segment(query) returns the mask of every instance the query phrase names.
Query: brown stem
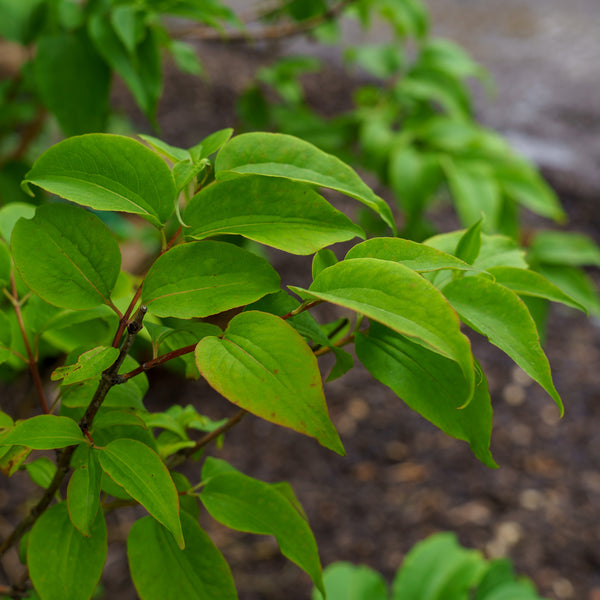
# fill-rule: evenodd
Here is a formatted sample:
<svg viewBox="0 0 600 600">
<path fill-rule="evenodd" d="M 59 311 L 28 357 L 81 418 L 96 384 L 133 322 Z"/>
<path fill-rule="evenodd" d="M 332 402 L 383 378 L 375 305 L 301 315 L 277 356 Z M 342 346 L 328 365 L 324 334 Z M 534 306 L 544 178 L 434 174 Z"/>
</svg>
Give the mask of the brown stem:
<svg viewBox="0 0 600 600">
<path fill-rule="evenodd" d="M 160 356 L 156 358 L 141 364 L 139 367 L 129 372 L 119 376 L 117 383 L 123 383 L 129 379 L 168 361 L 181 356 L 195 351 L 196 343 L 188 346 L 180 348 Z"/>
<path fill-rule="evenodd" d="M 317 305 L 323 302 L 323 300 L 314 300 L 310 301 L 306 301 L 301 304 L 295 309 L 280 317 L 284 320 L 286 320 L 312 308 Z"/>
<path fill-rule="evenodd" d="M 42 410 L 45 414 L 49 414 L 49 410 L 48 405 L 40 375 L 35 354 L 32 350 L 27 334 L 21 310 L 21 305 L 19 301 L 14 272 L 11 272 L 11 280 L 12 302 L 15 312 L 20 332 L 23 339 L 27 355 L 27 362 L 40 402 Z"/>
<path fill-rule="evenodd" d="M 202 437 L 191 447 L 182 449 L 170 457 L 166 462 L 168 468 L 172 469 L 184 462 L 189 457 L 221 435 L 225 433 L 242 420 L 248 412 L 244 409 L 241 409 L 225 423 L 221 426 Z"/>
<path fill-rule="evenodd" d="M 128 334 L 121 348 L 119 355 L 115 361 L 103 374 L 95 394 L 84 415 L 79 422 L 79 427 L 86 436 L 90 427 L 109 390 L 116 382 L 116 377 L 121 366 L 131 348 L 137 334 L 141 330 L 147 307 L 142 306 L 134 318 L 127 327 Z M 50 484 L 38 502 L 13 530 L 0 546 L 0 556 L 4 555 L 35 522 L 48 507 L 66 476 L 70 468 L 71 459 L 77 446 L 73 445 L 63 449 L 58 460 L 57 469 Z"/>
<path fill-rule="evenodd" d="M 328 353 L 332 351 L 332 347 L 341 347 L 353 341 L 355 336 L 354 333 L 352 333 L 339 340 L 331 346 L 322 347 L 314 351 L 315 356 L 320 356 Z"/>
</svg>

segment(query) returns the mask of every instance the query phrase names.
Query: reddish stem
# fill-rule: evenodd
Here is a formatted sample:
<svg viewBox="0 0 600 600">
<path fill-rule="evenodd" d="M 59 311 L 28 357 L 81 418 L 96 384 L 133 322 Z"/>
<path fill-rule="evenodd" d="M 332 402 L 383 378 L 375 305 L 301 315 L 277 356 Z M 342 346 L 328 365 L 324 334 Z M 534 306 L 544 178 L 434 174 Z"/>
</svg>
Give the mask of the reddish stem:
<svg viewBox="0 0 600 600">
<path fill-rule="evenodd" d="M 42 409 L 45 414 L 49 414 L 50 412 L 45 394 L 38 367 L 36 358 L 29 342 L 21 310 L 21 306 L 19 300 L 14 273 L 11 273 L 11 286 L 13 305 L 15 311 L 18 324 L 24 343 L 27 355 L 27 362 L 40 402 Z"/>
<path fill-rule="evenodd" d="M 173 359 L 192 352 L 194 351 L 197 344 L 192 344 L 175 350 L 143 363 L 135 369 L 119 376 L 119 383 L 123 383 L 129 379 Z"/>
</svg>

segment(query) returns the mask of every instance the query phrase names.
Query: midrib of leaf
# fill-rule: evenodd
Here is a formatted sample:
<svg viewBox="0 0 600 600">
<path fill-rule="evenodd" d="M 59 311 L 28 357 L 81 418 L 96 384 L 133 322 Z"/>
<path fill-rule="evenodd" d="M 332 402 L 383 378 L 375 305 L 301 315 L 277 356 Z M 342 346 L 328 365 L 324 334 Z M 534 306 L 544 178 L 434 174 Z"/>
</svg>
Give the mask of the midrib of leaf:
<svg viewBox="0 0 600 600">
<path fill-rule="evenodd" d="M 228 342 L 237 348 L 253 362 L 257 365 L 273 380 L 279 384 L 278 387 L 282 387 L 293 394 L 299 393 L 294 388 L 289 386 L 288 382 L 280 379 L 255 357 L 231 339 L 226 337 L 221 341 Z M 242 364 L 245 364 L 230 350 L 228 350 L 229 354 L 233 356 L 236 360 Z M 252 371 L 244 365 L 251 373 Z M 261 348 L 259 349 L 263 350 L 265 349 Z"/>
<path fill-rule="evenodd" d="M 178 552 L 172 552 L 171 555 L 173 556 L 183 572 L 185 578 L 188 583 L 190 589 L 196 591 L 199 585 L 204 588 L 202 580 L 198 578 L 192 579 L 191 575 L 195 573 L 194 565 L 189 561 L 183 551 Z M 172 546 L 169 544 L 167 536 L 170 535 L 162 529 L 160 529 L 160 534 L 163 539 L 163 547 L 171 548 Z M 172 533 L 170 539 L 172 543 Z"/>
<path fill-rule="evenodd" d="M 143 214 L 159 219 L 158 215 L 148 211 L 147 209 L 112 189 L 84 179 L 78 179 L 74 177 L 62 175 L 56 175 L 51 178 L 51 180 L 60 180 L 79 183 L 83 182 L 88 185 L 110 193 L 125 201 L 126 203 L 135 207 L 138 207 L 144 211 L 141 213 L 137 212 L 137 214 Z M 130 191 L 137 196 L 139 196 L 136 192 Z M 41 182 L 44 179 L 40 179 Z"/>
<path fill-rule="evenodd" d="M 233 282 L 235 283 L 219 284 L 203 287 L 195 288 L 172 292 L 158 296 L 156 296 L 150 300 L 148 300 L 148 303 L 152 302 L 156 300 L 175 296 L 188 294 L 190 293 L 199 292 L 211 289 L 220 289 L 228 287 L 236 287 L 240 284 L 237 282 Z"/>
</svg>

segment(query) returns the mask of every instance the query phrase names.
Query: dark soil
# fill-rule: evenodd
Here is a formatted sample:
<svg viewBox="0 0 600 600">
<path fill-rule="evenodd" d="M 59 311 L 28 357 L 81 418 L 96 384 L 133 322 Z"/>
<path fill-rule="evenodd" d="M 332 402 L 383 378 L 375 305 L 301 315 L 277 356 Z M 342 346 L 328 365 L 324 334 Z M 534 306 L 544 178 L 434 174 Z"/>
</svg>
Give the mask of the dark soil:
<svg viewBox="0 0 600 600">
<path fill-rule="evenodd" d="M 543 596 L 554 599 L 600 600 L 600 341 L 598 324 L 572 311 L 556 307 L 551 313 L 546 350 L 553 368 L 556 386 L 564 399 L 566 414 L 561 421 L 553 401 L 498 351 L 479 338 L 474 340 L 475 352 L 487 374 L 495 412 L 492 450 L 500 469 L 492 470 L 477 462 L 465 444 L 445 436 L 404 405 L 392 392 L 377 382 L 361 367 L 325 387 L 331 414 L 348 453 L 342 458 L 323 448 L 313 440 L 249 416 L 227 436 L 223 450 L 210 449 L 211 454 L 225 459 L 247 474 L 268 481 L 290 481 L 308 515 L 320 549 L 323 565 L 340 560 L 370 565 L 390 579 L 413 543 L 436 531 L 455 531 L 464 545 L 482 550 L 489 556 L 511 556 L 519 572 L 533 578 Z M 262 56 L 246 51 L 224 50 L 225 54 L 202 53 L 211 79 L 206 83 L 169 72 L 159 118 L 166 141 L 191 146 L 211 131 L 234 124 L 233 100 Z M 305 600 L 310 598 L 311 581 L 301 570 L 281 556 L 272 538 L 235 533 L 220 526 L 202 513 L 201 522 L 230 563 L 242 600 Z M 168 375 L 151 373 L 150 408 L 172 403 L 193 404 L 202 412 L 217 417 L 234 414 L 235 408 L 217 397 L 204 382 L 185 383 Z M 122 545 L 134 513 L 113 513 L 111 552 L 104 580 L 107 599 L 134 599 Z M 575 218 L 572 227 L 599 236 L 600 208 L 565 196 L 566 210 Z M 314 81 L 322 96 L 346 104 L 351 84 L 330 73 Z M 285 284 L 306 282 L 311 263 L 294 259 L 286 264 L 277 256 Z M 9 514 L 26 508 L 0 489 L 3 531 Z M 192 465 L 188 470 L 195 483 L 199 478 L 199 465 Z M 116 98 L 131 111 L 126 93 L 120 91 Z"/>
</svg>

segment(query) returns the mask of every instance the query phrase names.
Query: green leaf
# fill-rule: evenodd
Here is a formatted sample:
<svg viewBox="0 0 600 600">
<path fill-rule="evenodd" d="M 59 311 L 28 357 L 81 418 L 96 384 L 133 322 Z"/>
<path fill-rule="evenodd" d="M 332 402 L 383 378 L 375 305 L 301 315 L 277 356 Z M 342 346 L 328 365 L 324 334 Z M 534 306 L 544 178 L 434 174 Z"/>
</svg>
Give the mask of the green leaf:
<svg viewBox="0 0 600 600">
<path fill-rule="evenodd" d="M 11 267 L 11 259 L 10 252 L 7 245 L 0 242 L 0 290 L 8 287 L 10 281 Z"/>
<path fill-rule="evenodd" d="M 7 434 L 0 438 L 0 446 L 15 445 L 20 445 L 37 450 L 45 450 L 65 447 L 76 444 L 80 444 L 86 441 L 77 423 L 71 418 L 52 415 L 40 415 L 17 423 L 13 429 L 9 430 Z"/>
<path fill-rule="evenodd" d="M 466 230 L 459 240 L 456 247 L 455 254 L 458 258 L 470 264 L 473 264 L 477 258 L 481 249 L 481 231 L 483 219 L 481 217 Z"/>
<path fill-rule="evenodd" d="M 468 442 L 477 458 L 490 467 L 497 467 L 489 450 L 492 425 L 492 409 L 486 379 L 479 369 L 475 392 L 472 400 L 466 407 L 461 408 L 468 391 L 464 377 L 456 363 L 374 322 L 366 334 L 359 332 L 356 338 L 356 352 L 360 361 L 378 381 L 388 386 L 410 407 L 450 436 Z"/>
<path fill-rule="evenodd" d="M 442 161 L 442 165 L 446 173 L 450 189 L 454 198 L 457 211 L 463 225 L 469 227 L 479 220 L 485 214 L 484 229 L 488 231 L 496 231 L 501 209 L 501 194 L 489 164 L 463 160 L 452 160 L 448 158 Z"/>
<path fill-rule="evenodd" d="M 144 113 L 151 121 L 155 121 L 155 115 L 162 84 L 161 65 L 157 39 L 152 29 L 147 28 L 143 40 L 137 45 L 135 53 L 130 53 L 117 34 L 107 15 L 98 12 L 91 16 L 88 22 L 88 33 L 96 48 L 106 61 L 123 79 L 133 95 L 138 105 Z"/>
<path fill-rule="evenodd" d="M 313 279 L 324 269 L 337 263 L 338 259 L 333 251 L 329 249 L 322 249 L 317 252 L 313 258 L 312 267 L 312 275 Z"/>
<path fill-rule="evenodd" d="M 213 336 L 203 338 L 196 347 L 196 362 L 200 372 L 212 387 L 233 403 L 266 420 L 315 438 L 324 446 L 344 455 L 344 449 L 335 428 L 329 418 L 317 361 L 313 353 L 293 327 L 276 316 L 256 311 L 248 311 L 233 317 L 222 339 Z"/>
<path fill-rule="evenodd" d="M 183 72 L 198 76 L 202 75 L 204 69 L 195 49 L 191 44 L 177 40 L 169 40 L 168 48 L 172 55 L 178 68 Z"/>
<path fill-rule="evenodd" d="M 43 36 L 37 41 L 34 65 L 34 75 L 41 98 L 45 107 L 55 115 L 65 135 L 69 136 L 104 130 L 109 107 L 109 94 L 111 78 L 110 70 L 83 32 L 73 33 L 66 32 Z"/>
<path fill-rule="evenodd" d="M 107 555 L 107 531 L 103 513 L 100 510 L 91 529 L 91 537 L 85 537 L 71 524 L 65 501 L 49 508 L 36 522 L 32 529 L 28 539 L 27 562 L 32 583 L 43 600 L 89 600 L 99 581 Z"/>
<path fill-rule="evenodd" d="M 124 488 L 126 492 L 143 505 L 150 514 L 170 531 L 181 550 L 185 546 L 179 515 L 179 501 L 177 491 L 168 470 L 158 455 L 146 445 L 136 440 L 128 439 L 118 439 L 109 443 L 106 447 L 97 449 L 99 461 L 103 470 L 115 483 Z"/>
<path fill-rule="evenodd" d="M 0 235 L 8 242 L 10 242 L 12 231 L 17 221 L 22 217 L 26 219 L 31 219 L 35 214 L 35 206 L 20 202 L 13 202 L 0 208 Z"/>
<path fill-rule="evenodd" d="M 39 206 L 33 219 L 20 219 L 13 229 L 11 241 L 14 262 L 24 282 L 45 301 L 56 306 L 75 309 L 88 309 L 104 303 L 108 304 L 120 270 L 121 257 L 117 242 L 108 228 L 93 214 L 79 207 L 65 204 L 50 204 Z"/>
<path fill-rule="evenodd" d="M 200 513 L 200 509 L 196 492 L 187 478 L 181 473 L 173 471 L 171 475 L 178 491 L 180 501 L 181 511 L 184 511 L 196 521 L 198 520 Z M 184 538 L 186 541 L 186 547 L 189 544 L 189 540 L 185 533 L 185 525 L 182 521 L 182 525 L 184 532 Z"/>
<path fill-rule="evenodd" d="M 222 234 L 239 235 L 293 254 L 308 255 L 326 246 L 358 236 L 364 239 L 364 232 L 342 213 L 333 208 L 327 201 L 308 186 L 290 181 L 259 176 L 247 176 L 229 180 L 215 182 L 202 190 L 192 198 L 183 215 L 184 222 L 191 227 L 185 232 L 189 237 L 200 239 Z"/>
<path fill-rule="evenodd" d="M 156 226 L 163 224 L 173 212 L 175 193 L 175 186 L 172 174 L 166 163 L 151 150 L 136 140 L 122 136 L 103 134 L 89 134 L 64 140 L 50 148 L 38 158 L 25 178 L 25 182 L 34 184 L 52 193 L 79 204 L 98 210 L 121 211 L 140 215 Z"/>
<path fill-rule="evenodd" d="M 204 138 L 200 143 L 189 149 L 189 152 L 194 162 L 198 162 L 216 152 L 231 138 L 234 130 L 231 128 L 226 128 L 217 131 Z"/>
<path fill-rule="evenodd" d="M 322 300 L 351 309 L 387 326 L 397 332 L 415 339 L 419 343 L 458 363 L 468 384 L 465 402 L 469 401 L 474 389 L 473 359 L 469 341 L 460 331 L 459 319 L 440 292 L 430 283 L 411 269 L 399 263 L 371 258 L 358 258 L 338 263 L 321 272 L 307 291 L 293 286 L 289 287 L 304 298 Z"/>
<path fill-rule="evenodd" d="M 496 169 L 497 179 L 507 195 L 536 214 L 552 219 L 558 222 L 564 222 L 567 218 L 554 191 L 531 166 L 525 163 L 520 162 L 513 165 L 509 165 Z"/>
<path fill-rule="evenodd" d="M 465 323 L 487 337 L 491 343 L 497 346 L 507 354 L 526 372 L 544 388 L 560 408 L 562 414 L 564 410 L 561 400 L 553 384 L 549 364 L 540 344 L 537 328 L 527 308 L 519 297 L 512 291 L 501 285 L 479 276 L 473 276 L 451 282 L 444 288 L 443 293 Z"/>
<path fill-rule="evenodd" d="M 130 54 L 135 52 L 136 47 L 143 37 L 145 33 L 144 29 L 145 27 L 144 21 L 145 15 L 140 11 L 138 7 L 130 5 L 117 6 L 111 11 L 110 20 L 114 30 L 117 35 Z"/>
<path fill-rule="evenodd" d="M 67 506 L 70 519 L 74 527 L 83 535 L 89 538 L 92 534 L 92 530 L 100 505 L 99 501 L 100 496 L 102 473 L 97 457 L 90 447 L 85 447 L 87 461 L 74 470 L 69 481 L 67 492 Z"/>
<path fill-rule="evenodd" d="M 380 573 L 364 565 L 355 565 L 345 562 L 337 562 L 328 566 L 323 573 L 324 585 L 328 600 L 389 600 L 387 583 Z M 312 600 L 320 600 L 324 597 L 314 588 L 312 595 Z"/>
<path fill-rule="evenodd" d="M 525 251 L 519 247 L 515 240 L 505 236 L 499 235 L 491 235 L 481 234 L 481 247 L 473 266 L 482 270 L 498 266 L 509 266 L 518 268 L 527 269 L 529 266 L 525 260 Z M 424 243 L 437 249 L 450 254 L 454 254 L 458 243 L 466 231 L 462 230 L 444 234 L 437 235 L 428 239 Z"/>
<path fill-rule="evenodd" d="M 56 472 L 56 465 L 47 457 L 41 457 L 25 465 L 25 468 L 34 483 L 45 489 L 48 488 Z"/>
<path fill-rule="evenodd" d="M 199 525 L 190 515 L 182 511 L 181 518 L 183 531 L 186 542 L 185 550 L 177 547 L 168 531 L 159 523 L 151 517 L 145 517 L 136 521 L 130 531 L 127 542 L 127 551 L 132 579 L 140 597 L 144 600 L 237 600 L 237 595 L 229 566 L 219 551 Z"/>
<path fill-rule="evenodd" d="M 191 159 L 190 153 L 186 150 L 173 146 L 155 137 L 145 134 L 138 134 L 139 137 L 153 148 L 158 153 L 164 156 L 174 163 Z"/>
<path fill-rule="evenodd" d="M 51 380 L 55 381 L 63 379 L 63 384 L 66 385 L 77 383 L 90 379 L 95 379 L 99 377 L 101 373 L 114 363 L 119 354 L 119 350 L 113 347 L 99 346 L 80 355 L 76 363 L 58 368 L 53 371 L 51 375 Z"/>
<path fill-rule="evenodd" d="M 574 267 L 555 265 L 539 265 L 536 268 L 544 277 L 580 304 L 586 307 L 589 313 L 600 316 L 600 295 L 594 281 L 581 269 Z"/>
<path fill-rule="evenodd" d="M 230 528 L 246 532 L 275 536 L 282 553 L 308 573 L 319 590 L 324 593 L 321 568 L 316 542 L 307 522 L 288 499 L 269 484 L 256 480 L 236 471 L 223 472 L 211 476 L 208 472 L 214 459 L 208 458 L 203 471 L 203 486 L 200 497 L 201 501 L 212 517 Z"/>
<path fill-rule="evenodd" d="M 464 271 L 480 271 L 467 263 L 452 255 L 423 244 L 400 238 L 373 238 L 352 247 L 345 257 L 345 260 L 359 258 L 373 258 L 398 262 L 420 273 L 449 269 Z"/>
<path fill-rule="evenodd" d="M 395 226 L 389 206 L 370 189 L 351 168 L 336 157 L 326 153 L 309 143 L 289 135 L 265 133 L 249 133 L 235 137 L 224 146 L 217 156 L 215 167 L 216 179 L 223 179 L 245 174 L 255 174 L 273 177 L 279 177 L 337 190 L 360 201 L 379 214 L 386 223 L 395 231 Z"/>
<path fill-rule="evenodd" d="M 279 275 L 265 260 L 243 249 L 228 243 L 211 241 L 202 241 L 176 246 L 164 254 L 154 263 L 145 280 L 142 295 L 142 301 L 151 313 L 164 317 L 169 316 L 181 318 L 204 317 L 252 302 L 269 293 L 277 291 L 280 285 Z"/>
<path fill-rule="evenodd" d="M 539 273 L 525 269 L 519 269 L 512 267 L 493 267 L 486 271 L 492 275 L 497 283 L 510 289 L 520 295 L 532 296 L 562 303 L 573 308 L 587 312 L 587 308 L 565 293 L 559 288 Z"/>
<path fill-rule="evenodd" d="M 529 252 L 533 259 L 538 262 L 555 265 L 578 266 L 593 266 L 600 267 L 600 247 L 589 237 L 579 233 L 552 231 L 544 231 L 537 234 L 530 245 Z"/>
<path fill-rule="evenodd" d="M 392 586 L 392 600 L 401 600 L 405 598 L 417 598 L 421 600 L 444 600 L 452 598 L 466 598 L 481 576 L 485 568 L 485 560 L 479 552 L 462 548 L 453 533 L 441 533 L 432 536 L 414 546 L 405 558 L 401 568 L 397 573 Z"/>
</svg>

